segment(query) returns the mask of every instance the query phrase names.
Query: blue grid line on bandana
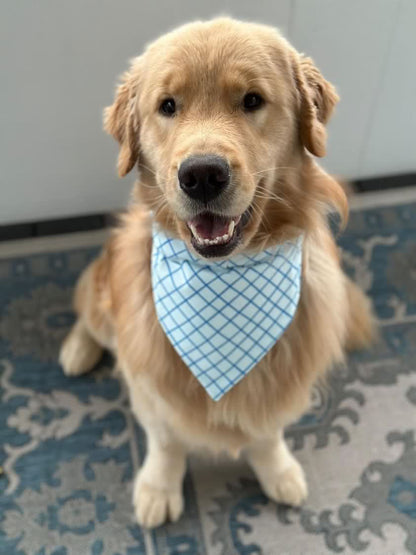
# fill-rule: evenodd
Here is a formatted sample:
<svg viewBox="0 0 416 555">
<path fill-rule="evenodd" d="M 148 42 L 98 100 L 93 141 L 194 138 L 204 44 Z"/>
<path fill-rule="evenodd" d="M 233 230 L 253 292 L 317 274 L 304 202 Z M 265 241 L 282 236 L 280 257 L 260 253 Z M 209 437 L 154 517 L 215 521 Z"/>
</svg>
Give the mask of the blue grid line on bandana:
<svg viewBox="0 0 416 555">
<path fill-rule="evenodd" d="M 239 295 L 247 301 L 247 303 L 252 302 L 253 305 L 260 310 L 263 310 L 263 306 L 267 302 L 267 298 L 264 299 L 262 306 L 258 306 L 254 301 L 246 295 L 244 291 L 236 291 L 231 283 L 230 287 Z M 180 310 L 185 318 L 186 318 L 181 309 L 181 305 L 191 301 L 194 296 L 199 295 L 199 291 L 194 289 L 191 284 L 190 287 L 193 293 L 193 294 L 174 307 L 175 309 Z M 281 285 L 285 277 L 282 273 L 282 277 L 280 281 L 277 285 L 280 289 L 283 295 L 285 295 L 289 303 L 293 303 L 293 299 L 292 299 L 286 295 L 286 292 Z M 211 289 L 210 283 L 202 283 L 200 284 L 208 288 L 216 297 L 219 294 Z M 224 304 L 219 308 L 231 307 L 232 309 L 231 302 L 226 302 L 219 298 L 219 300 Z M 158 298 L 161 304 L 169 294 L 163 284 L 162 285 L 166 293 L 165 297 Z M 175 328 L 170 328 L 170 333 L 175 332 L 176 328 L 178 328 L 182 325 L 177 323 Z M 241 276 L 241 277 L 249 287 L 251 285 L 245 276 Z M 236 314 L 238 313 L 243 317 L 245 317 L 242 311 L 244 308 L 243 306 L 240 311 L 235 310 Z M 261 323 L 257 325 L 267 334 L 269 330 L 262 328 Z M 290 315 L 281 307 L 282 312 L 290 318 Z M 215 330 L 213 327 L 213 331 L 220 333 L 222 332 L 222 328 Z M 213 326 L 208 320 L 206 324 L 211 327 Z M 293 280 L 289 278 L 290 284 L 294 284 Z M 217 279 L 223 281 L 220 274 Z M 170 272 L 169 276 L 172 280 L 172 272 Z M 277 267 L 277 272 L 281 273 L 280 269 Z M 232 337 L 226 339 L 232 341 Z M 247 318 L 249 322 L 251 321 Z M 227 321 L 224 325 L 228 323 Z"/>
<path fill-rule="evenodd" d="M 153 239 L 152 264 L 152 283 L 157 314 L 161 325 L 175 349 L 213 399 L 217 400 L 242 378 L 271 348 L 289 325 L 296 310 L 300 291 L 300 279 L 302 238 L 274 247 L 253 255 L 240 255 L 224 261 L 208 262 L 200 259 L 191 253 L 184 242 L 167 236 L 155 227 Z"/>
<path fill-rule="evenodd" d="M 281 274 L 282 278 L 278 286 L 279 287 L 281 282 L 285 279 L 289 281 L 291 285 L 294 285 L 294 281 L 289 275 L 285 275 L 279 268 L 276 268 L 276 271 Z M 199 290 L 197 290 L 190 285 L 193 292 L 191 296 L 186 299 L 182 300 L 181 304 L 185 304 L 189 303 L 193 296 L 196 296 L 200 294 Z M 170 292 L 164 287 L 165 291 L 165 296 L 160 297 L 158 300 L 161 304 L 170 296 Z M 212 292 L 214 296 L 218 296 L 218 292 L 213 291 L 209 283 L 200 283 L 202 285 Z M 227 283 L 221 278 L 221 274 L 217 275 L 217 279 L 221 281 L 227 286 L 233 287 L 233 283 Z M 251 284 L 244 275 L 238 277 L 243 280 L 247 283 L 247 286 L 251 287 Z M 294 301 L 287 295 L 285 290 L 281 289 L 282 294 L 287 298 L 290 303 Z M 247 299 L 247 294 L 245 295 L 244 291 L 235 291 L 240 295 Z M 169 271 L 169 276 L 171 279 L 173 286 L 174 284 L 173 277 L 173 273 Z M 224 301 L 224 306 L 230 306 L 231 301 L 227 302 Z M 180 309 L 180 304 L 175 307 Z M 278 255 L 284 260 L 286 259 L 280 255 Z M 253 299 L 248 299 L 251 303 L 252 300 Z M 266 281 L 270 283 L 270 280 L 266 280 Z M 294 265 L 291 265 L 292 270 Z M 179 268 L 176 270 L 179 271 Z M 221 300 L 219 296 L 219 300 Z"/>
<path fill-rule="evenodd" d="M 218 292 L 214 292 L 210 286 L 210 283 L 204 284 L 200 283 L 209 289 L 214 293 L 214 295 L 218 296 Z M 287 297 L 289 302 L 293 302 L 293 299 L 292 299 L 286 295 L 286 291 L 282 288 L 281 289 L 282 293 Z M 169 276 L 171 279 L 173 285 L 174 283 L 173 276 L 174 272 L 169 271 Z M 237 291 L 243 298 L 247 298 L 243 291 Z M 248 286 L 250 286 L 250 282 L 246 279 L 244 275 L 240 278 L 245 280 Z M 191 300 L 192 296 L 182 301 L 184 303 Z M 293 285 L 294 281 L 290 279 L 290 276 L 287 276 L 291 284 Z M 224 306 L 230 306 L 230 302 L 224 302 Z M 163 302 L 165 298 L 161 297 L 158 302 Z M 193 289 L 194 295 L 200 293 L 194 289 Z M 221 278 L 221 274 L 218 277 L 219 280 L 223 281 Z M 165 297 L 167 297 L 171 294 L 168 292 Z M 180 308 L 180 305 L 176 305 L 176 308 Z M 180 268 L 177 268 L 176 271 L 180 271 Z M 277 269 L 278 273 L 281 270 Z M 278 283 L 278 288 L 280 285 Z M 225 284 L 226 286 L 229 284 Z M 232 283 L 231 286 L 232 288 Z M 250 300 L 252 299 L 247 299 Z"/>
<path fill-rule="evenodd" d="M 204 338 L 211 346 L 212 344 L 210 340 L 215 333 L 221 334 L 224 327 L 230 323 L 226 320 L 222 327 L 216 330 L 211 323 L 206 319 L 205 324 L 211 328 L 213 332 L 211 335 L 205 335 Z M 169 329 L 170 334 L 174 333 L 182 324 L 177 322 L 172 314 L 172 318 L 177 325 Z M 233 342 L 234 337 L 238 334 L 239 330 L 237 330 L 234 335 L 225 339 L 224 342 L 231 342 L 235 347 L 239 346 Z M 181 306 L 185 301 L 176 305 L 175 309 L 180 311 L 185 320 L 187 317 L 183 312 Z M 198 346 L 194 345 L 192 350 L 187 352 L 187 357 L 192 360 L 191 355 L 194 350 L 199 350 Z M 236 293 L 247 300 L 247 303 L 252 301 L 243 293 L 245 292 L 236 291 Z M 243 313 L 244 305 L 239 311 L 235 310 L 236 316 L 239 315 L 247 319 Z M 193 296 L 199 294 L 190 284 L 190 287 L 193 293 L 188 299 L 189 302 Z M 268 330 L 263 328 L 261 324 L 257 324 L 260 329 L 265 333 L 270 335 Z M 225 303 L 221 308 L 222 309 L 229 306 L 231 309 L 230 302 Z M 222 345 L 220 344 L 216 346 L 213 346 L 213 350 L 217 349 L 221 349 Z M 264 307 L 258 307 L 255 302 L 251 303 L 260 310 Z M 163 303 L 164 298 L 169 294 L 159 299 L 159 302 Z M 200 360 L 193 360 L 193 364 L 198 364 Z M 209 283 L 206 283 L 205 286 L 211 289 Z M 263 302 L 263 306 L 267 301 L 266 297 Z M 172 273 L 170 272 L 168 277 L 172 278 Z M 166 289 L 162 282 L 162 286 L 166 293 Z M 282 309 L 285 314 L 289 317 L 289 315 Z M 249 323 L 253 324 L 253 321 L 249 320 Z M 229 286 L 235 290 L 232 285 Z M 219 294 L 214 292 L 215 296 Z M 280 283 L 277 286 L 279 287 Z"/>
<path fill-rule="evenodd" d="M 252 319 L 249 319 L 243 312 L 245 307 L 251 300 L 242 292 L 237 292 L 240 296 L 246 300 L 246 304 L 241 307 L 238 311 L 233 307 L 231 306 L 230 302 L 225 303 L 222 308 L 228 307 L 235 311 L 235 316 L 239 316 L 247 320 L 247 324 L 253 326 L 253 328 L 256 324 L 258 328 L 266 334 L 270 336 L 269 330 L 265 328 L 259 323 L 255 324 Z M 229 324 L 227 320 L 219 329 L 215 329 L 210 321 L 206 321 L 206 324 L 217 334 L 221 335 L 224 330 L 225 326 Z M 233 344 L 237 347 L 239 346 L 233 342 L 234 339 L 239 332 L 238 330 L 230 337 L 224 338 L 224 343 L 229 342 Z M 254 302 L 251 304 L 261 311 L 264 305 L 269 299 L 265 298 L 262 306 L 259 306 Z M 216 348 L 220 350 L 223 345 L 219 344 Z M 207 341 L 211 344 L 210 339 L 212 336 L 210 338 L 206 337 Z M 194 364 L 198 364 L 199 360 L 194 360 Z M 193 352 L 188 352 L 189 357 Z M 269 316 L 265 314 L 265 318 L 269 318 Z M 246 332 L 249 333 L 249 332 L 246 327 Z M 233 285 L 229 286 L 234 289 Z"/>
<path fill-rule="evenodd" d="M 246 319 L 248 325 L 253 324 L 253 321 L 245 316 L 243 310 L 244 310 L 244 306 L 240 308 L 240 312 L 233 308 L 230 301 L 225 302 L 221 308 L 227 307 L 235 311 L 236 315 L 239 314 L 241 317 Z M 222 328 L 216 329 L 212 326 L 212 323 L 207 320 L 206 324 L 212 328 L 214 332 L 221 333 L 222 329 L 227 322 L 223 324 Z M 241 297 L 245 299 L 247 305 L 251 300 L 247 295 L 242 292 L 236 292 L 241 295 Z M 200 294 L 190 284 L 190 288 L 193 292 L 187 301 L 190 301 L 194 295 Z M 260 310 L 263 310 L 264 305 L 267 301 L 267 298 L 265 298 L 262 305 L 258 306 L 257 304 L 253 302 L 253 305 Z M 180 324 L 177 324 L 176 327 L 170 328 L 170 333 L 174 333 L 179 326 L 180 328 Z M 267 335 L 268 330 L 263 328 L 261 324 L 257 324 Z M 181 307 L 181 303 L 175 307 L 182 312 Z M 204 284 L 208 289 L 212 290 L 209 284 Z M 283 308 L 282 307 L 282 311 L 289 316 Z M 226 339 L 232 341 L 233 337 Z M 163 302 L 162 297 L 158 302 Z M 291 302 L 291 299 L 287 299 Z M 281 284 L 279 282 L 278 286 Z"/>
</svg>

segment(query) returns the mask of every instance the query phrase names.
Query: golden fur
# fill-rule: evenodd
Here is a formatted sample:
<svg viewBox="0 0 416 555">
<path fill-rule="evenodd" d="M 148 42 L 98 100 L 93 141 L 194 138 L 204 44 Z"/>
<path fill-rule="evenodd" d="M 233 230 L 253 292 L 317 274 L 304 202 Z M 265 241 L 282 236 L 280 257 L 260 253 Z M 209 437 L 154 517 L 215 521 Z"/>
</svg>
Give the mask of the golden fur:
<svg viewBox="0 0 416 555">
<path fill-rule="evenodd" d="M 337 249 L 326 221 L 327 210 L 336 209 L 346 221 L 347 201 L 342 188 L 311 157 L 325 155 L 326 124 L 339 97 L 310 59 L 298 54 L 273 28 L 220 19 L 183 26 L 153 43 L 123 76 L 113 105 L 105 110 L 105 127 L 120 143 L 118 167 L 121 177 L 137 165 L 141 176 L 134 189 L 133 201 L 99 257 L 80 278 L 74 304 L 80 319 L 63 346 L 61 360 L 67 373 L 87 371 L 101 355 L 99 345 L 113 350 L 128 384 L 134 408 L 148 434 L 158 436 L 160 445 L 172 444 L 171 438 L 188 449 L 200 448 L 218 452 L 224 449 L 235 456 L 255 442 L 268 441 L 308 407 L 312 385 L 334 364 L 343 360 L 346 347 L 365 346 L 373 337 L 373 324 L 369 302 L 358 288 L 344 275 L 340 266 Z M 229 214 L 242 213 L 250 204 L 254 208 L 238 250 L 256 250 L 303 233 L 305 237 L 301 296 L 296 316 L 285 334 L 251 372 L 219 401 L 213 402 L 172 348 L 157 320 L 152 297 L 150 274 L 151 232 L 151 209 L 158 222 L 168 231 L 189 243 L 186 206 L 177 185 L 177 167 L 186 156 L 215 152 L 229 159 L 233 174 Z M 267 101 L 263 109 L 253 114 L 243 114 L 235 107 L 246 90 L 259 90 Z M 273 498 L 297 504 L 297 497 L 280 489 L 275 495 L 260 467 L 259 456 L 253 454 L 250 459 L 266 492 Z M 177 97 L 182 110 L 179 118 L 162 119 L 156 109 L 166 95 Z M 177 514 L 170 500 L 163 515 L 155 519 L 145 515 L 150 509 L 138 509 L 138 520 L 149 527 Z M 149 480 L 139 488 L 142 497 L 157 488 Z M 279 457 L 292 457 L 284 451 Z"/>
</svg>

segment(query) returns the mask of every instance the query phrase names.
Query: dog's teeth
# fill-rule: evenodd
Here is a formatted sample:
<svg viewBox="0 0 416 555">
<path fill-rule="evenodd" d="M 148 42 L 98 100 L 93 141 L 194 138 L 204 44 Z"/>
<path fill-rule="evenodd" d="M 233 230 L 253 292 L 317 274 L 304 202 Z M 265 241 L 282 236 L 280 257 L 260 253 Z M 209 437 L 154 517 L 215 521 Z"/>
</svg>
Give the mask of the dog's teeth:
<svg viewBox="0 0 416 555">
<path fill-rule="evenodd" d="M 191 223 L 189 227 L 190 227 L 192 234 L 198 243 L 201 245 L 207 244 L 207 240 L 208 242 L 209 240 L 202 238 L 198 233 L 195 227 L 194 227 Z"/>
<path fill-rule="evenodd" d="M 215 237 L 210 239 L 201 237 L 198 233 L 196 228 L 193 224 L 189 224 L 190 229 L 194 237 L 199 245 L 211 246 L 226 243 L 232 238 L 235 230 L 235 228 L 239 221 L 240 217 L 239 218 L 230 220 L 227 231 L 224 235 Z"/>
<path fill-rule="evenodd" d="M 192 234 L 199 243 L 201 240 L 201 239 L 197 232 L 196 228 L 191 224 L 189 224 L 189 226 L 191 230 Z"/>
</svg>

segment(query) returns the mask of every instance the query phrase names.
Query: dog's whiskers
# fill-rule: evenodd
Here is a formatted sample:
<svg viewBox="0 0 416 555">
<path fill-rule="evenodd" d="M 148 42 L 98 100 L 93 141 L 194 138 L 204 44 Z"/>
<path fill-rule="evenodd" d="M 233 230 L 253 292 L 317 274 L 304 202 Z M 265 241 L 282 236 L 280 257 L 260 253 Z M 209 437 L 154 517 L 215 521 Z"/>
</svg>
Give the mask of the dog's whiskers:
<svg viewBox="0 0 416 555">
<path fill-rule="evenodd" d="M 152 203 L 149 205 L 152 210 L 154 210 L 154 215 L 156 216 L 162 212 L 162 210 L 167 209 L 166 212 L 169 220 L 172 224 L 174 228 L 176 225 L 175 219 L 173 214 L 169 210 L 169 205 L 167 201 L 163 196 L 164 195 L 160 195 L 159 200 L 154 203 Z"/>
<path fill-rule="evenodd" d="M 273 200 L 290 208 L 291 206 L 290 202 L 285 198 L 271 191 L 269 191 L 263 187 L 262 186 L 258 186 L 256 190 L 256 194 L 257 198 L 260 198 L 266 200 Z"/>
<path fill-rule="evenodd" d="M 270 225 L 270 221 L 269 223 L 267 216 L 260 206 L 259 207 L 257 203 L 256 200 L 252 203 L 252 208 L 255 215 L 257 215 L 260 220 L 264 220 L 263 219 L 268 223 L 266 224 Z"/>
<path fill-rule="evenodd" d="M 156 214 L 160 212 L 164 207 L 167 207 L 167 202 L 163 195 L 159 195 L 159 197 L 153 202 L 148 203 L 149 208 L 151 208 L 155 213 Z"/>
<path fill-rule="evenodd" d="M 253 177 L 257 175 L 269 172 L 276 170 L 296 170 L 297 168 L 290 166 L 278 166 L 274 167 L 268 168 L 251 173 L 251 177 L 252 175 Z"/>
<path fill-rule="evenodd" d="M 155 171 L 151 168 L 148 166 L 144 164 L 140 164 L 139 169 L 143 169 L 142 168 L 148 171 L 153 175 L 156 177 L 157 175 Z"/>
</svg>

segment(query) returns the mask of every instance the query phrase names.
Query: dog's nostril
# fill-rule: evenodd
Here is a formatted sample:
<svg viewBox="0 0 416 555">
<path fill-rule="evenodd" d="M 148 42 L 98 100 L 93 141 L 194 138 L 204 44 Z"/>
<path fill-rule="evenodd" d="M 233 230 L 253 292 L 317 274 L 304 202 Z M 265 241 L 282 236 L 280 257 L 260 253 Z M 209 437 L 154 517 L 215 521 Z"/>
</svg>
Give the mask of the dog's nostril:
<svg viewBox="0 0 416 555">
<path fill-rule="evenodd" d="M 214 187 L 220 182 L 220 178 L 219 180 L 216 175 L 211 173 L 208 177 L 208 181 L 209 185 L 210 185 Z"/>
<path fill-rule="evenodd" d="M 178 172 L 178 178 L 180 186 L 185 193 L 192 198 L 202 201 L 206 203 L 217 196 L 228 186 L 230 179 L 230 168 L 228 162 L 224 159 L 218 156 L 212 155 L 206 155 L 202 156 L 192 156 L 182 162 Z"/>
<path fill-rule="evenodd" d="M 211 186 L 215 186 L 220 185 L 227 182 L 228 178 L 228 175 L 220 170 L 214 173 L 210 173 L 208 177 L 208 182 Z"/>
<path fill-rule="evenodd" d="M 191 189 L 197 186 L 197 180 L 195 176 L 191 173 L 189 174 L 184 176 L 182 183 L 185 188 Z"/>
</svg>

